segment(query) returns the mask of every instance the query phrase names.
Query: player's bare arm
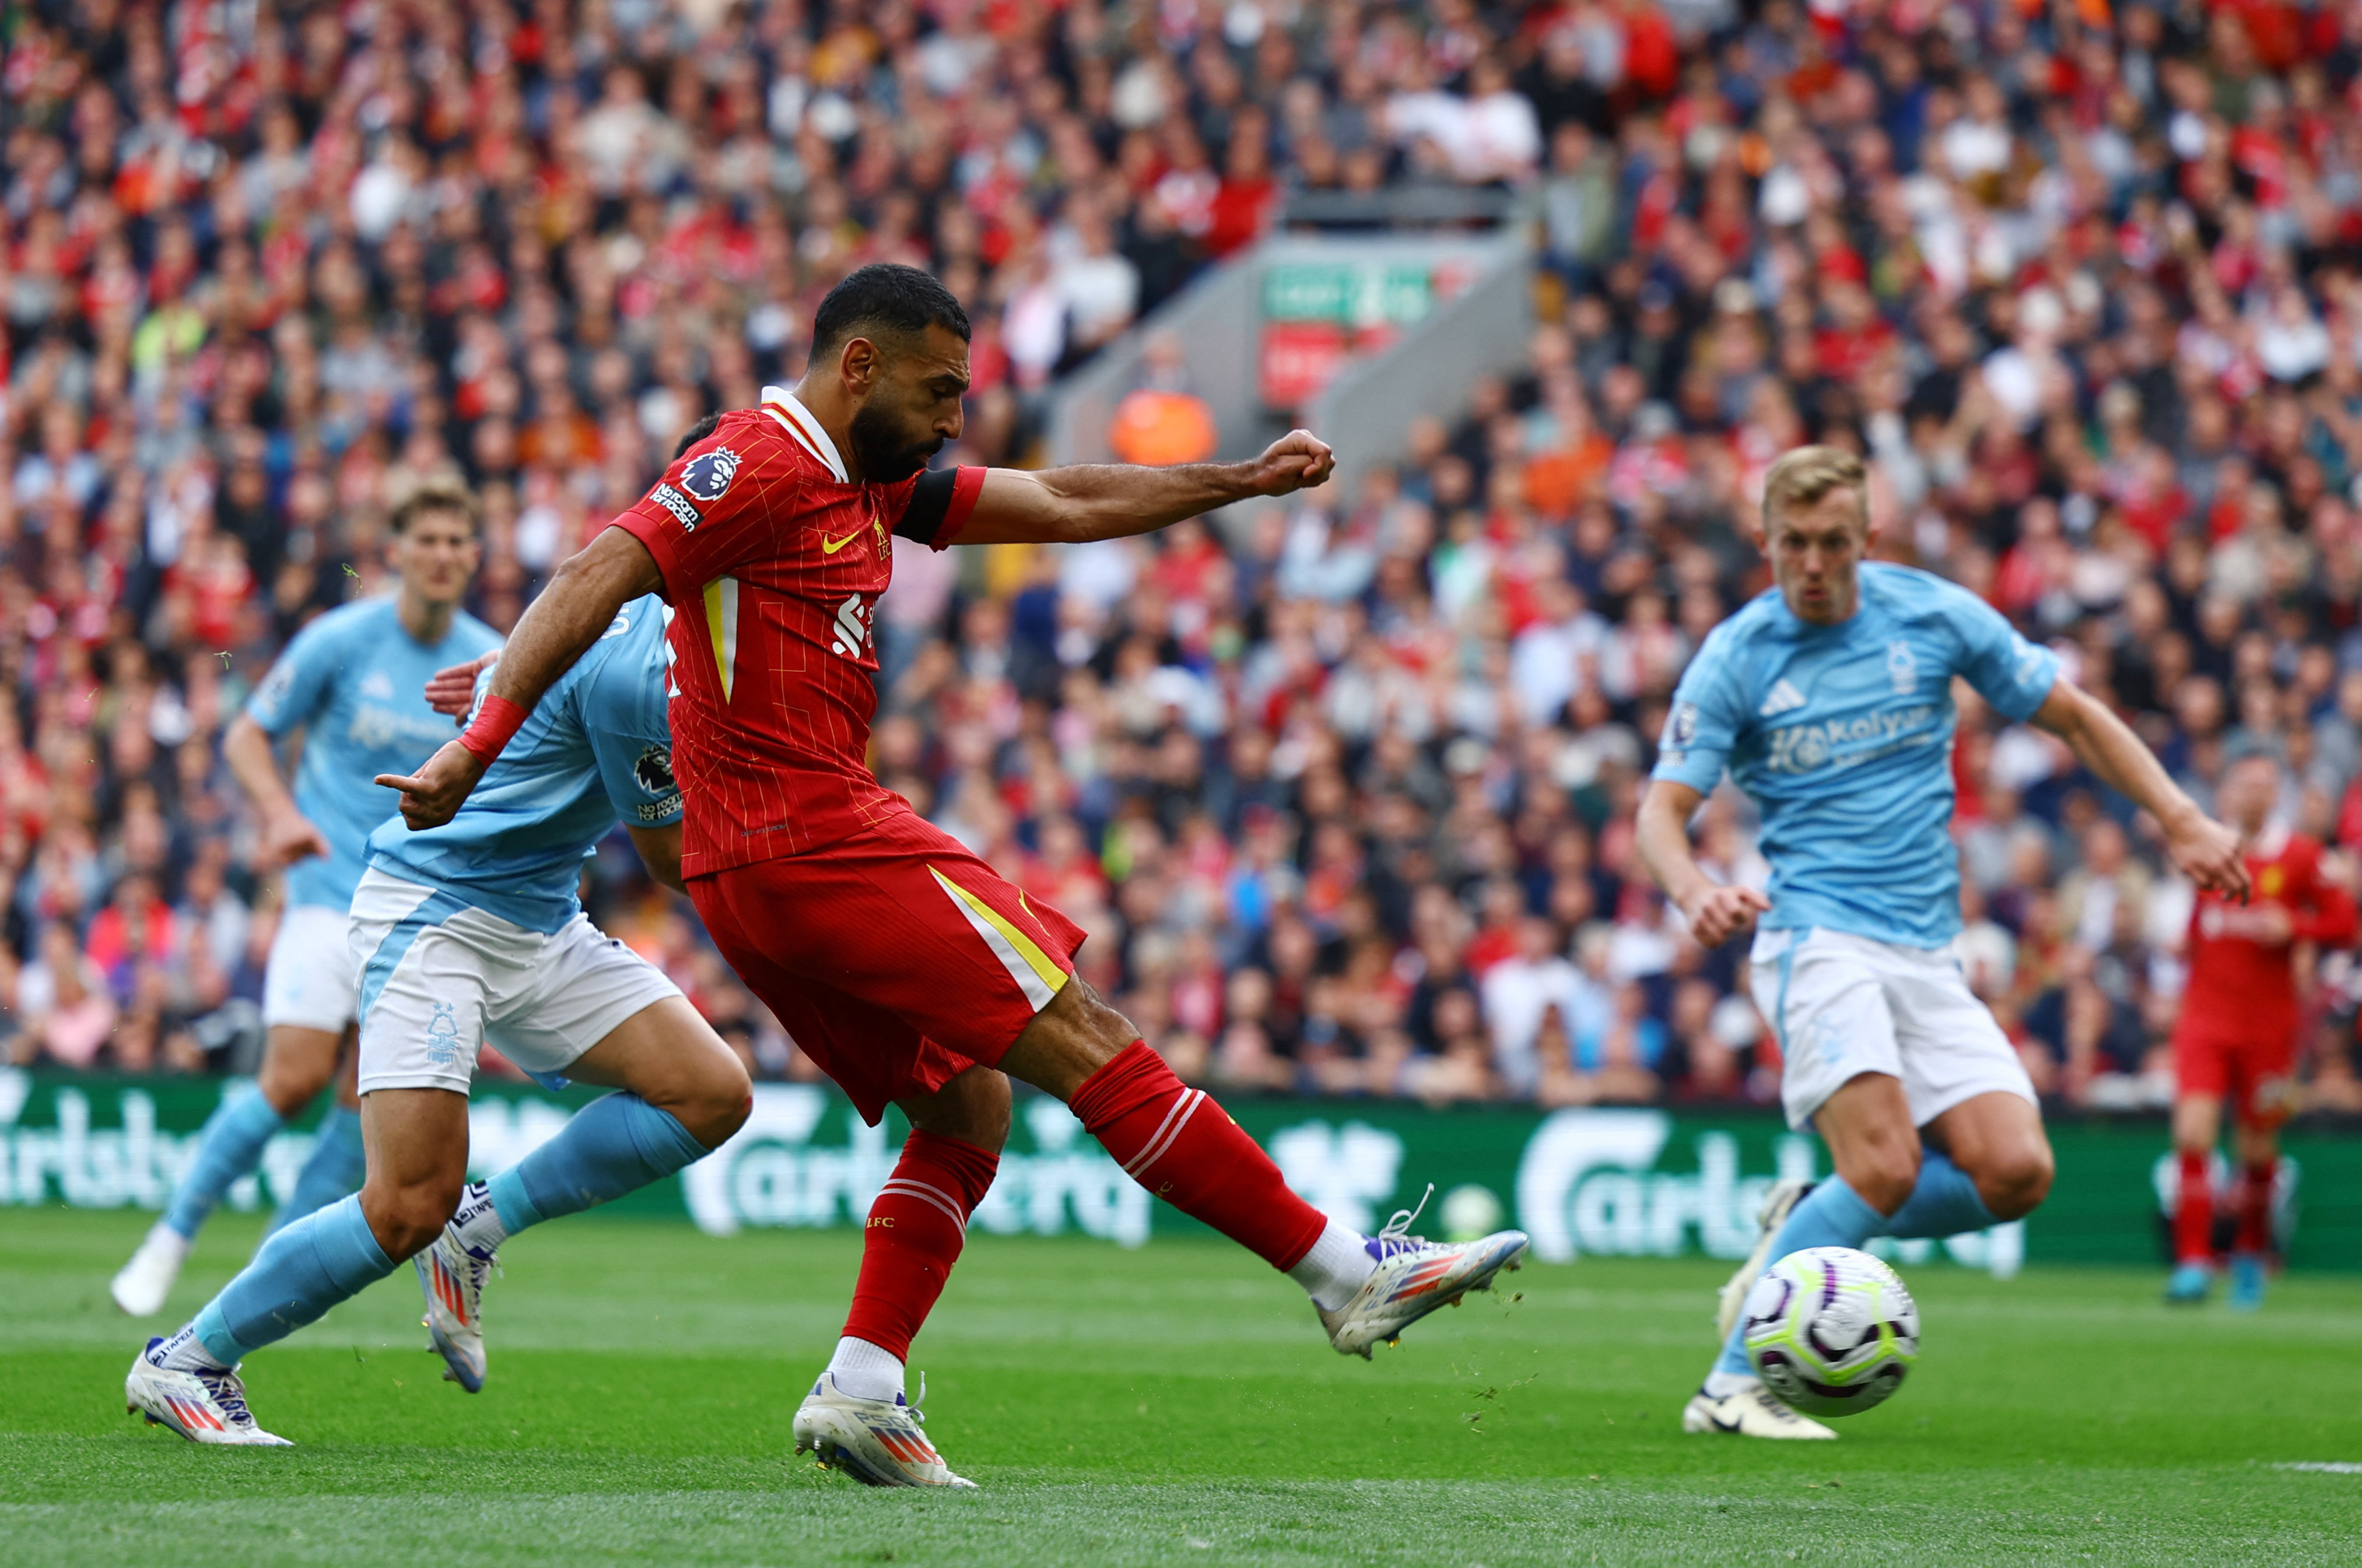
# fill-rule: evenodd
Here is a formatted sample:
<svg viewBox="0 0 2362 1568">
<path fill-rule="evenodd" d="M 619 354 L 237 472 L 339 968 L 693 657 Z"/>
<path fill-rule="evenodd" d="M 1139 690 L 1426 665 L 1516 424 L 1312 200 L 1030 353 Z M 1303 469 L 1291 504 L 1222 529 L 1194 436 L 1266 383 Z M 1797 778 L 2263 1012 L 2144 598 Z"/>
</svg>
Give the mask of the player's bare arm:
<svg viewBox="0 0 2362 1568">
<path fill-rule="evenodd" d="M 1697 790 L 1676 781 L 1652 780 L 1637 813 L 1636 845 L 1651 876 L 1685 918 L 1694 939 L 1707 948 L 1717 946 L 1751 924 L 1756 915 L 1770 911 L 1770 899 L 1760 889 L 1715 883 L 1697 864 L 1689 840 L 1688 824 L 1703 798 Z"/>
<path fill-rule="evenodd" d="M 561 564 L 519 621 L 498 660 L 489 694 L 528 714 L 542 695 L 612 624 L 624 603 L 661 588 L 659 568 L 644 545 L 622 529 L 609 527 L 582 550 Z M 450 821 L 490 764 L 460 738 L 443 745 L 414 776 L 379 775 L 377 784 L 402 791 L 401 812 L 414 832 Z"/>
<path fill-rule="evenodd" d="M 2249 878 L 2242 856 L 2238 834 L 2208 817 L 2171 778 L 2140 738 L 2106 705 L 2061 677 L 2033 717 L 2033 723 L 2061 738 L 2093 774 L 2156 817 L 2166 836 L 2167 848 L 2178 867 L 2203 889 L 2243 900 L 2250 894 Z"/>
<path fill-rule="evenodd" d="M 1041 471 L 988 470 L 973 513 L 957 536 L 958 543 L 1082 542 L 1145 533 L 1249 497 L 1281 495 L 1324 482 L 1335 466 L 1330 447 L 1306 430 L 1296 429 L 1248 461 L 1153 468 L 1126 465 L 1084 465 Z M 796 390 L 844 458 L 849 475 L 859 480 L 895 482 L 915 472 L 964 428 L 963 399 L 969 386 L 968 344 L 963 333 L 933 324 L 913 333 L 865 325 L 816 359 Z"/>
<path fill-rule="evenodd" d="M 642 862 L 652 877 L 662 885 L 676 891 L 687 892 L 680 867 L 683 836 L 681 825 L 677 823 L 659 827 L 645 827 L 625 823 L 626 830 Z"/>
<path fill-rule="evenodd" d="M 281 867 L 309 856 L 327 857 L 330 849 L 321 830 L 303 814 L 280 770 L 270 734 L 243 712 L 231 723 L 224 738 L 223 754 L 233 774 L 256 807 L 260 819 L 259 857 L 270 867 Z"/>
<path fill-rule="evenodd" d="M 1156 469 L 1127 465 L 1087 465 L 1039 471 L 989 469 L 973 514 L 956 539 L 961 545 L 1021 542 L 1075 543 L 1143 534 L 1249 497 L 1283 495 L 1324 483 L 1335 468 L 1331 448 L 1308 431 L 1297 429 L 1278 439 L 1255 458 L 1235 463 L 1203 463 Z"/>
</svg>

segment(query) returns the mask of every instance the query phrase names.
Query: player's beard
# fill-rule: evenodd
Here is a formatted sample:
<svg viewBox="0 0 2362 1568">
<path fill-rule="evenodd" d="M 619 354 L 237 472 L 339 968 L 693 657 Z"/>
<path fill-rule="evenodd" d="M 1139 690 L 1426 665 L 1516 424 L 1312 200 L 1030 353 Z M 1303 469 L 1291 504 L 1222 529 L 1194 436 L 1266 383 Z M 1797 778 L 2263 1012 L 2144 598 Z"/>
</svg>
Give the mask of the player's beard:
<svg viewBox="0 0 2362 1568">
<path fill-rule="evenodd" d="M 930 458 L 943 447 L 944 437 L 931 434 L 914 441 L 908 431 L 883 410 L 872 404 L 864 404 L 855 412 L 849 429 L 849 439 L 866 481 L 889 483 L 905 480 L 922 470 Z"/>
</svg>

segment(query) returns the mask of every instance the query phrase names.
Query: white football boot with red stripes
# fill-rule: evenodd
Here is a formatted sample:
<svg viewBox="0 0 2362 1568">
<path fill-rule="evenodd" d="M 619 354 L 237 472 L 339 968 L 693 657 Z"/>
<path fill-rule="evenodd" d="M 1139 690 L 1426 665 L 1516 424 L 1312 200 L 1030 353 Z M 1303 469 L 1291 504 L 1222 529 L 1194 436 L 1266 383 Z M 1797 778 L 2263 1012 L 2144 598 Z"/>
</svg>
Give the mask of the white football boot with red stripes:
<svg viewBox="0 0 2362 1568">
<path fill-rule="evenodd" d="M 1465 1243 L 1438 1243 L 1406 1233 L 1418 1210 L 1402 1210 L 1365 1244 L 1377 1266 L 1352 1299 L 1335 1310 L 1314 1307 L 1337 1352 L 1369 1358 L 1377 1342 L 1396 1342 L 1403 1329 L 1444 1306 L 1457 1306 L 1467 1291 L 1490 1289 L 1496 1275 L 1518 1268 L 1530 1240 L 1523 1231 L 1502 1231 Z"/>
<path fill-rule="evenodd" d="M 976 1484 L 954 1474 L 922 1431 L 922 1414 L 899 1393 L 890 1401 L 853 1397 L 839 1389 L 832 1374 L 823 1372 L 797 1412 L 792 1424 L 797 1453 L 812 1452 L 823 1467 L 838 1469 L 858 1481 L 873 1486 L 929 1486 L 974 1487 Z"/>
<path fill-rule="evenodd" d="M 458 1383 L 467 1393 L 480 1392 L 488 1371 L 480 1313 L 481 1294 L 490 1274 L 497 1267 L 496 1253 L 473 1248 L 459 1240 L 455 1227 L 448 1222 L 435 1242 L 411 1258 L 425 1299 L 425 1314 L 421 1322 L 429 1330 L 434 1347 L 446 1362 L 445 1380 Z"/>
<path fill-rule="evenodd" d="M 143 1416 L 148 1423 L 168 1427 L 192 1441 L 213 1444 L 259 1446 L 294 1446 L 288 1441 L 260 1429 L 248 1409 L 243 1386 L 234 1367 L 225 1370 L 181 1370 L 160 1367 L 149 1359 L 165 1342 L 158 1337 L 136 1358 L 126 1382 L 127 1410 Z"/>
</svg>

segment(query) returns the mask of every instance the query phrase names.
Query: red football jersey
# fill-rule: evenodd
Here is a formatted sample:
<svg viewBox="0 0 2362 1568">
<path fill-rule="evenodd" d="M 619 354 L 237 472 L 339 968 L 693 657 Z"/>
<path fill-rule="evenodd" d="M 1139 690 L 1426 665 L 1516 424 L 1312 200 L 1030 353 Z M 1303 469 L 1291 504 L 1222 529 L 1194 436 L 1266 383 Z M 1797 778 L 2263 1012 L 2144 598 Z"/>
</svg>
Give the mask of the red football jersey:
<svg viewBox="0 0 2362 1568">
<path fill-rule="evenodd" d="M 905 803 L 877 783 L 866 762 L 875 697 L 874 606 L 891 580 L 892 533 L 944 548 L 966 523 L 983 483 L 983 469 L 945 469 L 894 483 L 852 483 L 827 432 L 789 392 L 767 387 L 761 405 L 723 414 L 714 433 L 684 452 L 646 498 L 614 520 L 646 545 L 663 572 L 665 597 L 676 612 L 671 628 L 673 764 L 686 800 L 682 874 L 694 877 L 832 845 Z"/>
<path fill-rule="evenodd" d="M 2254 892 L 2246 906 L 2202 889 L 2192 913 L 2189 935 L 2189 978 L 2182 1003 L 2184 1027 L 2231 1036 L 2296 1029 L 2299 1007 L 2290 949 L 2298 941 L 2336 945 L 2354 940 L 2357 916 L 2352 899 L 2321 876 L 2321 845 L 2309 838 L 2275 829 L 2247 850 L 2246 860 Z M 2268 910 L 2285 911 L 2290 929 L 2289 936 L 2264 939 Z"/>
</svg>

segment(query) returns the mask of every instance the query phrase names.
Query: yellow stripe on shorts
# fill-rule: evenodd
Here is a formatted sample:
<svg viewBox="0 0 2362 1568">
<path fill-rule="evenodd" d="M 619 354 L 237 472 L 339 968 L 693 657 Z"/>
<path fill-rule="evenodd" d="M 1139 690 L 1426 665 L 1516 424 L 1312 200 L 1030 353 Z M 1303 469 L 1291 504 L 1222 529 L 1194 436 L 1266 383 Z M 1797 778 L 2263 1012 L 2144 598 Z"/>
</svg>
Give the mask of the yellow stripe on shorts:
<svg viewBox="0 0 2362 1568">
<path fill-rule="evenodd" d="M 927 868 L 1025 994 L 1037 1013 L 1061 990 L 1070 977 L 1021 930 L 932 865 Z"/>
</svg>

